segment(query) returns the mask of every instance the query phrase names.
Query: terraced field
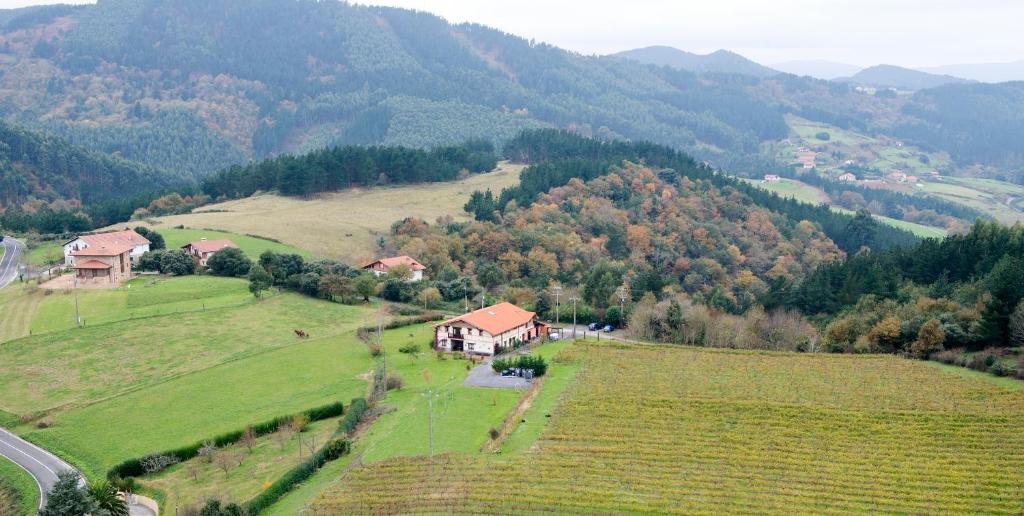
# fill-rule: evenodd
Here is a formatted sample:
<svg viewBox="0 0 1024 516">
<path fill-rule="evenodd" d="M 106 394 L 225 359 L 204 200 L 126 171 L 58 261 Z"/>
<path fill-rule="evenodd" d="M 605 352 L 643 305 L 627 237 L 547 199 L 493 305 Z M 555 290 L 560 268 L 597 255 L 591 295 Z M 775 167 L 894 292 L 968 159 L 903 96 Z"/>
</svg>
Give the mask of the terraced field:
<svg viewBox="0 0 1024 516">
<path fill-rule="evenodd" d="M 891 512 L 904 513 L 986 512 L 1019 514 L 1024 508 L 1024 390 L 987 381 L 984 377 L 965 377 L 918 362 L 890 356 L 846 356 L 763 353 L 656 347 L 585 346 L 584 371 L 573 395 L 552 414 L 551 424 L 532 448 L 512 458 L 454 454 L 429 459 L 402 457 L 355 470 L 322 495 L 312 506 L 316 514 L 403 513 L 651 512 L 656 513 L 724 512 L 779 513 Z"/>
</svg>

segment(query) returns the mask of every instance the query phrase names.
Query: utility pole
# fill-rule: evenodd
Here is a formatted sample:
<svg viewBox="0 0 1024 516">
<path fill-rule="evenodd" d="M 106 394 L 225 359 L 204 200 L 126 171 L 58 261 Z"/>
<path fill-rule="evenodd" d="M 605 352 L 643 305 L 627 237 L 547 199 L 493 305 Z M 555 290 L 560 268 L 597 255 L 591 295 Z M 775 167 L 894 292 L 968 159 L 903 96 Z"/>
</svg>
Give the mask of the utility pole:
<svg viewBox="0 0 1024 516">
<path fill-rule="evenodd" d="M 559 304 L 560 293 L 562 289 L 561 285 L 557 285 L 553 287 L 555 295 L 556 305 L 556 326 L 559 322 L 560 310 L 560 302 Z"/>
<path fill-rule="evenodd" d="M 628 287 L 624 285 L 619 287 L 618 291 L 620 303 L 620 313 L 619 311 L 620 318 L 619 325 L 622 326 L 624 317 L 624 305 L 628 292 Z"/>
<path fill-rule="evenodd" d="M 570 299 L 573 303 L 573 338 L 575 341 L 576 335 L 576 328 L 577 322 L 576 313 L 576 304 L 579 298 L 575 295 Z"/>
<path fill-rule="evenodd" d="M 77 290 L 78 285 L 77 276 L 74 281 L 75 301 L 75 314 L 76 324 L 79 328 L 82 326 L 79 307 L 78 288 Z"/>
</svg>

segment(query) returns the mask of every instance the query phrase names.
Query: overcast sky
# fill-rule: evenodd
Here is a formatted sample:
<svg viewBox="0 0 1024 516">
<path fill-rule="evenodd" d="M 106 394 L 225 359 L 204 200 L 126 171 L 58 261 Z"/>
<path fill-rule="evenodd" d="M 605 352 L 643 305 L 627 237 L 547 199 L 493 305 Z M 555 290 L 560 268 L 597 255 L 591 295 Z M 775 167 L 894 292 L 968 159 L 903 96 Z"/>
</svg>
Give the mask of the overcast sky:
<svg viewBox="0 0 1024 516">
<path fill-rule="evenodd" d="M 914 66 L 977 62 L 1003 62 L 1024 59 L 1024 35 L 1020 34 L 1024 17 L 1024 0 L 627 0 L 364 0 L 357 2 L 413 8 L 438 14 L 454 22 L 472 21 L 583 53 L 609 53 L 648 45 L 666 45 L 702 53 L 722 48 L 732 50 L 767 64 L 790 60 L 819 59 L 862 65 L 885 63 Z M 0 6 L 7 7 L 59 2 L 32 0 L 0 0 Z"/>
</svg>

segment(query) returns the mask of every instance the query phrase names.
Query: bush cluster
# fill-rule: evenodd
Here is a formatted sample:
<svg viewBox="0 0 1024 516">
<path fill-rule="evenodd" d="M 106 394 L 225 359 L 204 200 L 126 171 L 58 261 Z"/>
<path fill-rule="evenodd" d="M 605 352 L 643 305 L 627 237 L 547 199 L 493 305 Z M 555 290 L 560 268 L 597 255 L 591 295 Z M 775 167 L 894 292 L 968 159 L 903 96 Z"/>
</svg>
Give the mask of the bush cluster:
<svg viewBox="0 0 1024 516">
<path fill-rule="evenodd" d="M 492 361 L 492 369 L 499 373 L 505 370 L 514 368 L 529 369 L 533 369 L 535 377 L 543 376 L 546 372 L 547 368 L 547 364 L 544 358 L 540 356 L 528 355 L 523 355 L 506 359 L 496 359 Z"/>
<path fill-rule="evenodd" d="M 350 449 L 350 442 L 346 439 L 337 439 L 329 442 L 314 455 L 288 472 L 283 476 L 245 505 L 248 514 L 255 515 L 273 504 L 285 495 L 295 486 L 308 478 L 326 463 L 337 459 L 349 453 Z"/>
<path fill-rule="evenodd" d="M 107 474 L 108 479 L 144 476 L 147 472 L 145 465 L 151 462 L 154 457 L 168 457 L 183 461 L 196 457 L 207 442 L 217 447 L 223 447 L 239 441 L 245 432 L 245 428 L 223 434 L 214 438 L 201 441 L 191 445 L 147 455 L 143 457 L 126 460 L 110 469 Z M 297 414 L 304 417 L 309 421 L 316 421 L 342 415 L 345 409 L 340 401 L 311 409 Z M 257 437 L 269 434 L 277 430 L 280 425 L 293 421 L 296 415 L 278 416 L 271 420 L 250 426 Z"/>
<path fill-rule="evenodd" d="M 361 398 L 355 398 L 350 402 L 349 409 L 339 423 L 338 430 L 338 434 L 350 435 L 354 431 L 363 415 L 368 408 L 368 404 L 366 400 Z"/>
<path fill-rule="evenodd" d="M 1024 367 L 1019 366 L 1015 369 L 1005 363 L 1000 359 L 1005 355 L 1002 349 L 989 348 L 972 355 L 967 355 L 963 349 L 951 349 L 932 354 L 929 358 L 944 363 L 990 373 L 997 376 L 1015 376 L 1024 379 Z M 1021 358 L 1021 365 L 1024 365 L 1024 358 Z"/>
</svg>

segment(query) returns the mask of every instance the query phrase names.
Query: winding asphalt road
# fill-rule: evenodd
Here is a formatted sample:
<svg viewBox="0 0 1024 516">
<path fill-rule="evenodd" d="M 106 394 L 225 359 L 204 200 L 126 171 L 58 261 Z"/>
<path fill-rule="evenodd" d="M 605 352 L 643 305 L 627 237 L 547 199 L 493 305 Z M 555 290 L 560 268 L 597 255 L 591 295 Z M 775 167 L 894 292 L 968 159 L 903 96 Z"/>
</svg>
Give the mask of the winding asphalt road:
<svg viewBox="0 0 1024 516">
<path fill-rule="evenodd" d="M 23 243 L 10 237 L 5 237 L 0 244 L 5 248 L 5 252 L 0 259 L 0 288 L 5 287 L 17 278 L 18 270 L 25 247 Z"/>
<path fill-rule="evenodd" d="M 44 507 L 46 502 L 46 495 L 57 481 L 57 473 L 63 471 L 76 471 L 71 466 L 55 456 L 24 440 L 4 429 L 0 428 L 0 454 L 14 462 L 27 471 L 36 481 L 40 489 L 40 508 Z"/>
</svg>

